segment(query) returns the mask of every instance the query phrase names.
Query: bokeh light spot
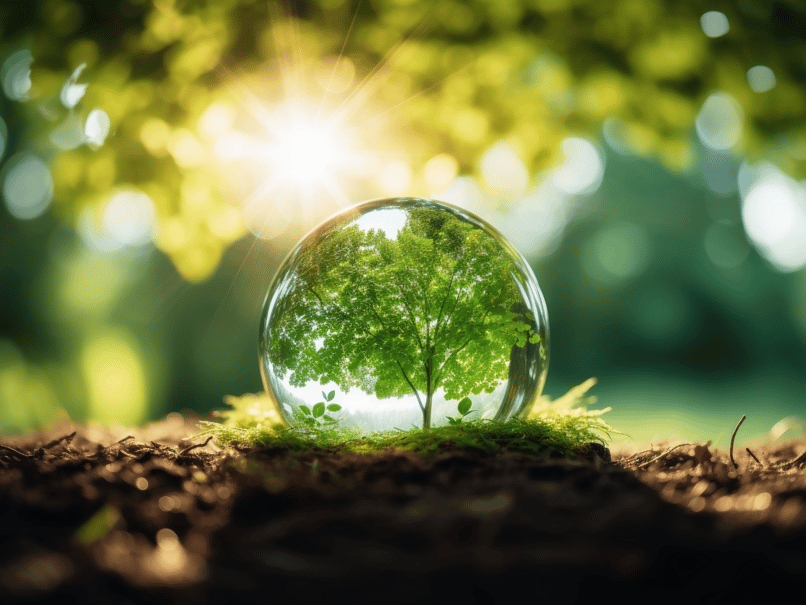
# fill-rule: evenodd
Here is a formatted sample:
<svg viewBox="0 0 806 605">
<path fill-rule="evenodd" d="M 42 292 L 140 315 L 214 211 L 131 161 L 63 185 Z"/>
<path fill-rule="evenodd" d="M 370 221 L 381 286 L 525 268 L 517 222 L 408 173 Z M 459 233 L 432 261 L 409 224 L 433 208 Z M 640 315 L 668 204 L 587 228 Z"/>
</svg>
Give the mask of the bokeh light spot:
<svg viewBox="0 0 806 605">
<path fill-rule="evenodd" d="M 385 165 L 380 174 L 380 185 L 384 193 L 391 195 L 401 195 L 407 192 L 412 180 L 412 171 L 408 164 L 399 160 L 392 160 Z"/>
<path fill-rule="evenodd" d="M 208 224 L 211 232 L 225 241 L 233 241 L 239 238 L 244 232 L 245 228 L 243 216 L 242 212 L 236 207 L 227 205 L 221 208 L 211 215 L 208 220 Z"/>
<path fill-rule="evenodd" d="M 645 228 L 636 224 L 624 222 L 615 222 L 608 225 L 598 232 L 586 245 L 583 250 L 583 265 L 588 275 L 599 281 L 607 282 L 624 280 L 635 277 L 646 269 L 651 259 L 651 241 Z"/>
<path fill-rule="evenodd" d="M 492 146 L 482 157 L 479 164 L 482 177 L 492 187 L 503 192 L 514 193 L 523 193 L 528 185 L 529 179 L 528 169 L 511 144 L 506 142 L 499 142 Z"/>
<path fill-rule="evenodd" d="M 742 134 L 744 114 L 741 107 L 733 97 L 723 92 L 718 92 L 710 95 L 706 100 L 696 118 L 695 124 L 697 133 L 702 143 L 713 149 L 722 150 L 729 149 L 735 146 Z"/>
<path fill-rule="evenodd" d="M 495 215 L 491 217 L 491 222 L 501 230 L 520 251 L 530 258 L 547 256 L 555 251 L 561 240 L 571 212 L 571 199 L 559 191 L 549 183 L 544 183 L 534 192 L 524 197 L 510 207 L 508 214 L 498 226 Z"/>
<path fill-rule="evenodd" d="M 88 392 L 90 416 L 102 422 L 116 422 L 128 425 L 136 425 L 143 421 L 147 414 L 147 383 L 145 373 L 133 337 L 124 331 L 112 331 L 97 336 L 89 340 L 84 347 L 81 357 L 81 365 Z"/>
<path fill-rule="evenodd" d="M 168 144 L 169 151 L 174 158 L 178 166 L 184 168 L 188 168 L 196 166 L 204 162 L 206 156 L 205 151 L 198 138 L 194 136 L 192 132 L 186 129 L 179 129 L 171 138 Z"/>
<path fill-rule="evenodd" d="M 136 246 L 144 244 L 152 240 L 152 230 L 156 215 L 154 204 L 150 197 L 144 193 L 137 191 L 121 191 L 112 196 L 104 210 L 104 224 L 107 230 L 121 245 Z"/>
<path fill-rule="evenodd" d="M 83 71 L 87 67 L 87 63 L 82 63 L 75 69 L 63 86 L 60 93 L 60 102 L 67 108 L 74 108 L 84 96 L 87 90 L 88 84 L 77 84 L 77 81 Z"/>
<path fill-rule="evenodd" d="M 215 103 L 206 109 L 199 120 L 199 128 L 206 135 L 214 137 L 219 137 L 225 134 L 232 128 L 235 118 L 235 113 L 233 109 L 229 104 L 219 103 Z"/>
<path fill-rule="evenodd" d="M 583 138 L 569 137 L 564 140 L 561 145 L 564 161 L 553 173 L 552 179 L 556 187 L 561 191 L 570 195 L 591 193 L 598 189 L 604 174 L 604 163 L 602 155 L 593 144 Z"/>
<path fill-rule="evenodd" d="M 471 107 L 466 107 L 456 112 L 453 117 L 452 128 L 455 135 L 461 140 L 470 143 L 476 143 L 482 140 L 487 134 L 489 127 L 489 121 L 487 115 L 479 109 Z"/>
<path fill-rule="evenodd" d="M 85 133 L 88 145 L 93 148 L 98 148 L 102 146 L 109 133 L 111 125 L 110 118 L 104 110 L 99 108 L 94 108 L 90 113 L 87 118 L 85 125 Z"/>
<path fill-rule="evenodd" d="M 46 164 L 38 157 L 27 152 L 20 152 L 11 158 L 6 165 L 3 177 L 3 192 L 6 205 L 10 213 L 18 219 L 33 219 L 45 212 L 52 200 L 54 186 L 50 171 Z"/>
<path fill-rule="evenodd" d="M 114 252 L 126 247 L 136 247 L 144 245 L 152 241 L 155 228 L 156 216 L 155 206 L 151 198 L 143 192 L 132 190 L 122 190 L 114 193 L 107 201 L 99 220 L 95 217 L 90 209 L 86 208 L 79 217 L 77 228 L 85 244 L 94 249 L 103 252 Z"/>
<path fill-rule="evenodd" d="M 708 11 L 701 16 L 700 21 L 702 29 L 706 36 L 712 38 L 716 38 L 726 35 L 730 30 L 730 26 L 729 21 L 726 15 L 719 11 Z"/>
<path fill-rule="evenodd" d="M 150 118 L 142 124 L 139 132 L 140 140 L 152 155 L 160 155 L 164 154 L 171 132 L 170 128 L 166 122 L 158 118 Z"/>
<path fill-rule="evenodd" d="M 28 97 L 28 93 L 32 86 L 31 75 L 31 65 L 34 60 L 30 49 L 21 49 L 9 55 L 0 68 L 0 82 L 7 97 L 12 100 L 19 101 L 25 101 Z"/>
<path fill-rule="evenodd" d="M 802 186 L 776 169 L 768 168 L 761 171 L 754 183 L 750 186 L 743 200 L 742 215 L 746 232 L 761 254 L 774 266 L 781 271 L 788 272 L 794 271 L 806 265 L 806 192 Z"/>
<path fill-rule="evenodd" d="M 442 153 L 431 158 L 424 166 L 424 178 L 427 186 L 433 192 L 439 191 L 443 189 L 457 176 L 459 169 L 459 164 L 455 157 L 446 153 Z"/>
<path fill-rule="evenodd" d="M 757 93 L 762 93 L 773 89 L 777 83 L 775 75 L 772 69 L 763 65 L 758 65 L 750 68 L 747 72 L 747 78 L 750 88 Z"/>
<path fill-rule="evenodd" d="M 83 144 L 86 140 L 85 129 L 83 121 L 79 114 L 71 112 L 52 132 L 50 136 L 51 143 L 58 149 L 64 151 L 74 149 Z"/>
</svg>

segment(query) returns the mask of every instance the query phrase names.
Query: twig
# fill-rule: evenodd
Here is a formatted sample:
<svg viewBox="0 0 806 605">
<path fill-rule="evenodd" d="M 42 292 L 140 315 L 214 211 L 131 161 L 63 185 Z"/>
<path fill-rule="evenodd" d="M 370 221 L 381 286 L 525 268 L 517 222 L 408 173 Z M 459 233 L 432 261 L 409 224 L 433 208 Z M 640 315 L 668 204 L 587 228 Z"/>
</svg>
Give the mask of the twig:
<svg viewBox="0 0 806 605">
<path fill-rule="evenodd" d="M 757 463 L 761 465 L 762 464 L 758 458 L 756 456 L 750 449 L 751 448 L 747 447 L 745 448 L 747 452 Z"/>
<path fill-rule="evenodd" d="M 95 453 L 99 454 L 105 451 L 123 443 L 134 438 L 134 437 L 130 435 L 108 446 L 102 446 L 98 444 L 99 450 Z"/>
<path fill-rule="evenodd" d="M 177 458 L 183 456 L 194 449 L 197 448 L 206 446 L 213 438 L 211 434 L 205 442 L 198 444 L 192 445 L 186 448 L 177 454 Z"/>
<path fill-rule="evenodd" d="M 789 469 L 795 466 L 806 462 L 806 452 L 804 452 L 798 456 L 790 461 L 784 463 L 779 466 L 780 469 L 785 470 Z"/>
<path fill-rule="evenodd" d="M 620 463 L 624 464 L 629 462 L 643 455 L 644 454 L 653 452 L 654 450 L 651 448 L 633 454 L 623 459 L 619 460 Z"/>
<path fill-rule="evenodd" d="M 659 460 L 666 456 L 673 451 L 683 446 L 692 445 L 691 443 L 682 443 L 668 449 L 656 457 L 647 461 L 636 466 L 636 468 L 642 468 Z"/>
<path fill-rule="evenodd" d="M 73 433 L 58 438 L 42 446 L 44 450 L 50 449 L 62 443 L 62 442 L 66 442 L 65 445 L 69 445 L 77 433 L 75 430 Z"/>
<path fill-rule="evenodd" d="M 740 427 L 745 420 L 747 415 L 743 415 L 734 430 L 731 438 L 730 449 L 730 459 L 735 469 L 738 469 L 738 464 L 735 462 L 733 454 L 734 443 L 735 437 Z"/>
<path fill-rule="evenodd" d="M 11 447 L 3 445 L 0 445 L 0 450 L 2 450 L 17 456 L 23 459 L 33 459 L 35 455 L 29 455 L 15 449 Z"/>
</svg>

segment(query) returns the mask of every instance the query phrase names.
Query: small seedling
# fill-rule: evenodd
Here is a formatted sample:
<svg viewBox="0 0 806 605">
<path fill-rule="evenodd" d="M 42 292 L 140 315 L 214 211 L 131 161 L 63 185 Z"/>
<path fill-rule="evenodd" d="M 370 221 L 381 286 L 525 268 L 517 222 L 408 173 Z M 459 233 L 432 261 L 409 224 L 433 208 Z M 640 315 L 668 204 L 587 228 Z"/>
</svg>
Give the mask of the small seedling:
<svg viewBox="0 0 806 605">
<path fill-rule="evenodd" d="M 472 403 L 469 397 L 465 397 L 461 400 L 460 400 L 457 406 L 457 410 L 460 416 L 456 417 L 447 417 L 448 421 L 450 425 L 460 425 L 463 419 L 471 413 L 470 409 L 472 405 Z"/>
<path fill-rule="evenodd" d="M 300 405 L 297 414 L 297 419 L 304 424 L 312 428 L 318 426 L 336 423 L 340 421 L 325 412 L 335 412 L 341 411 L 342 406 L 335 403 L 331 403 L 335 396 L 335 389 L 328 393 L 322 392 L 324 401 L 317 403 L 311 408 L 305 405 Z"/>
</svg>

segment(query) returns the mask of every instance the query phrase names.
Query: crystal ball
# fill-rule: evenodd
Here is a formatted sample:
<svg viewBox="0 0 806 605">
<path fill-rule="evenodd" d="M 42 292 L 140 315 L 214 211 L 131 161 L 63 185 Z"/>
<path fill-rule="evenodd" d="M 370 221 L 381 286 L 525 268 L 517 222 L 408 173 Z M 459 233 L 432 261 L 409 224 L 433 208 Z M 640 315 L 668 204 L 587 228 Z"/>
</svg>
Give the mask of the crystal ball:
<svg viewBox="0 0 806 605">
<path fill-rule="evenodd" d="M 372 431 L 434 427 L 480 419 L 504 421 L 525 411 L 542 392 L 548 367 L 548 323 L 544 299 L 529 264 L 496 229 L 474 214 L 442 202 L 412 197 L 370 201 L 349 207 L 322 223 L 303 238 L 283 261 L 266 295 L 259 332 L 259 355 L 263 384 L 287 424 L 304 428 L 339 426 Z"/>
</svg>

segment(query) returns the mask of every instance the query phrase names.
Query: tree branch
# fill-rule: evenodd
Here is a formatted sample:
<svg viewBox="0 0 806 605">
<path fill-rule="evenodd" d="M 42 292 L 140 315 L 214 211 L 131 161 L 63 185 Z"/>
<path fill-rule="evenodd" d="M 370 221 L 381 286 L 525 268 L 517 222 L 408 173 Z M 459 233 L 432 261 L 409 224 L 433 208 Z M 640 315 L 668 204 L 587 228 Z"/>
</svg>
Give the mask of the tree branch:
<svg viewBox="0 0 806 605">
<path fill-rule="evenodd" d="M 459 271 L 459 261 L 457 261 L 454 267 L 454 270 L 449 281 L 437 318 L 437 324 L 434 331 L 434 340 L 436 341 L 442 319 L 442 316 L 446 303 L 452 292 L 452 285 L 456 276 Z M 447 321 L 450 318 L 446 318 Z"/>
<path fill-rule="evenodd" d="M 435 379 L 435 389 L 437 384 L 441 381 L 442 373 L 445 367 L 453 357 L 454 357 L 469 344 L 470 341 L 473 340 L 472 334 L 463 344 L 452 352 L 445 360 L 440 366 L 437 371 L 437 375 Z M 483 326 L 487 316 L 490 313 L 489 308 L 485 313 L 480 322 L 482 326 Z"/>
<path fill-rule="evenodd" d="M 399 292 L 404 303 L 404 306 L 408 312 L 415 336 L 421 349 L 425 349 L 418 330 L 413 310 L 405 294 L 398 277 L 395 273 L 395 281 Z"/>
<path fill-rule="evenodd" d="M 419 393 L 407 375 L 402 365 L 398 360 L 395 360 L 399 367 L 406 381 L 409 385 L 414 393 L 417 400 L 419 406 L 422 412 L 425 413 L 425 408 L 421 400 Z"/>
</svg>

